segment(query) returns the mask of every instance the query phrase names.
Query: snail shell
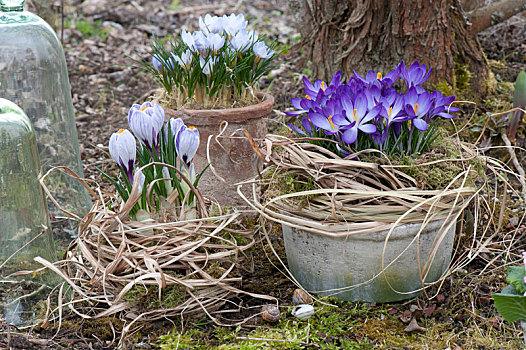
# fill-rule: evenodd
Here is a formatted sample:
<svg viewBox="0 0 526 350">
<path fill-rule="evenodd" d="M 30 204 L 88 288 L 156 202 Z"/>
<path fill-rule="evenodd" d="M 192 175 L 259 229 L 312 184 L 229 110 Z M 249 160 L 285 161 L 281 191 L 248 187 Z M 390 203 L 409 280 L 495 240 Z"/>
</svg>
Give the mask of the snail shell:
<svg viewBox="0 0 526 350">
<path fill-rule="evenodd" d="M 298 305 L 293 308 L 291 312 L 291 314 L 301 320 L 305 320 L 311 317 L 315 312 L 313 305 L 303 304 L 302 305 Z"/>
<path fill-rule="evenodd" d="M 262 319 L 268 322 L 272 323 L 278 321 L 281 317 L 279 309 L 276 305 L 272 304 L 267 304 L 262 307 L 261 314 Z"/>
<path fill-rule="evenodd" d="M 295 304 L 310 304 L 314 303 L 312 298 L 307 292 L 302 289 L 298 288 L 299 289 L 295 289 L 292 298 L 292 303 Z"/>
</svg>

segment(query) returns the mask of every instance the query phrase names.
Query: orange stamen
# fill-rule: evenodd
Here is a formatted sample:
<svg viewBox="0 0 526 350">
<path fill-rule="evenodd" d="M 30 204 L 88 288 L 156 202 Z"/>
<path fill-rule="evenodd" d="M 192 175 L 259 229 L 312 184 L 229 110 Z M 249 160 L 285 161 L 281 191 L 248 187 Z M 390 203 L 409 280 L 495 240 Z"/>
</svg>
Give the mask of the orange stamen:
<svg viewBox="0 0 526 350">
<path fill-rule="evenodd" d="M 382 73 L 378 72 L 377 74 L 377 78 L 378 80 L 382 80 Z"/>
<path fill-rule="evenodd" d="M 335 129 L 336 129 L 336 127 L 334 123 L 332 121 L 333 116 L 332 115 L 328 117 L 328 121 L 332 128 Z"/>
<path fill-rule="evenodd" d="M 416 115 L 418 112 L 418 103 L 416 103 L 414 107 L 415 113 Z"/>
<path fill-rule="evenodd" d="M 357 109 L 354 109 L 353 114 L 354 120 L 355 118 L 356 123 L 358 123 Z"/>
<path fill-rule="evenodd" d="M 388 116 L 390 119 L 392 111 L 392 107 L 389 108 Z"/>
<path fill-rule="evenodd" d="M 308 96 L 310 95 L 305 95 L 305 98 L 309 100 L 310 100 L 312 99 Z"/>
<path fill-rule="evenodd" d="M 187 128 L 191 130 L 195 129 L 195 126 L 190 126 Z"/>
<path fill-rule="evenodd" d="M 149 107 L 146 106 L 142 108 L 141 107 L 140 111 L 143 111 L 147 109 Z"/>
<path fill-rule="evenodd" d="M 325 86 L 325 82 L 323 80 L 321 83 L 321 87 L 324 92 L 326 88 Z"/>
<path fill-rule="evenodd" d="M 124 129 L 119 129 L 117 133 L 120 134 L 124 132 L 126 130 Z"/>
</svg>

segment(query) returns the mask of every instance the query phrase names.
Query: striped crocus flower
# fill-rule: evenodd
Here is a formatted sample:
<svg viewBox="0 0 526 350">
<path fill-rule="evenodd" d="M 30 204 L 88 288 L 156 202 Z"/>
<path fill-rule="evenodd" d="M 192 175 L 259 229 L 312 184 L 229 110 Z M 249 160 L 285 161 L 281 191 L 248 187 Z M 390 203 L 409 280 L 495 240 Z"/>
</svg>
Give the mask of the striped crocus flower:
<svg viewBox="0 0 526 350">
<path fill-rule="evenodd" d="M 129 179 L 130 183 L 133 183 L 133 174 L 134 166 L 136 158 L 136 141 L 133 135 L 128 130 L 124 129 L 120 129 L 120 130 L 112 134 L 109 141 L 109 151 L 111 156 L 114 160 L 124 171 Z"/>
<path fill-rule="evenodd" d="M 135 104 L 131 107 L 128 116 L 128 121 L 130 128 L 138 139 L 151 150 L 158 149 L 159 139 L 159 134 L 164 122 L 164 110 L 158 105 L 153 105 L 149 102 L 146 102 L 141 105 Z"/>
<path fill-rule="evenodd" d="M 190 126 L 182 125 L 176 137 L 176 141 L 175 145 L 178 156 L 188 167 L 190 164 L 197 151 L 200 142 L 199 135 L 199 131 L 194 126 Z"/>
</svg>

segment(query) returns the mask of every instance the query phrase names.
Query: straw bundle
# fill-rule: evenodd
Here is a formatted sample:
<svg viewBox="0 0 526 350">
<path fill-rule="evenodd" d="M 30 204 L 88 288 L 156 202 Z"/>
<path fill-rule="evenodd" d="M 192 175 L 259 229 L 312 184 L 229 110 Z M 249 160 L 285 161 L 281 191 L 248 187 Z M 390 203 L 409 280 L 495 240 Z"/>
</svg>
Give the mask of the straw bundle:
<svg viewBox="0 0 526 350">
<path fill-rule="evenodd" d="M 152 219 L 144 221 L 131 220 L 127 215 L 140 196 L 135 186 L 128 200 L 118 212 L 111 211 L 106 204 L 111 201 L 101 191 L 97 194 L 83 182 L 95 199 L 95 203 L 90 213 L 83 219 L 78 232 L 78 237 L 69 247 L 64 259 L 53 264 L 41 258 L 34 259 L 58 274 L 65 282 L 60 285 L 58 307 L 48 313 L 48 321 L 57 310 L 61 316 L 63 306 L 68 305 L 75 313 L 84 318 L 102 317 L 117 314 L 123 318 L 133 320 L 129 326 L 137 321 L 146 321 L 175 316 L 201 315 L 206 314 L 220 325 L 221 321 L 212 316 L 212 312 L 220 308 L 235 294 L 243 293 L 255 297 L 271 300 L 276 300 L 267 296 L 248 293 L 238 289 L 241 281 L 237 268 L 246 250 L 254 245 L 253 231 L 242 228 L 236 223 L 237 213 L 206 218 L 203 197 L 196 191 L 198 218 L 189 220 L 177 220 L 170 209 L 160 209 Z M 147 293 L 155 302 L 145 303 L 139 297 Z M 170 305 L 163 302 L 169 289 Z M 66 289 L 71 289 L 71 297 L 65 293 Z M 43 188 L 47 190 L 42 178 Z"/>
<path fill-rule="evenodd" d="M 458 143 L 461 155 L 459 159 L 444 159 L 443 162 L 459 162 L 463 169 L 444 189 L 435 190 L 423 189 L 414 178 L 401 171 L 399 166 L 388 164 L 379 164 L 359 160 L 364 156 L 379 151 L 373 150 L 365 150 L 342 158 L 322 147 L 305 141 L 306 139 L 292 139 L 277 135 L 268 135 L 264 142 L 265 146 L 256 150 L 261 157 L 272 166 L 266 168 L 262 174 L 262 186 L 267 188 L 266 195 L 259 201 L 255 195 L 251 205 L 267 218 L 300 229 L 332 236 L 371 233 L 391 229 L 394 225 L 417 222 L 438 220 L 448 218 L 462 210 L 477 191 L 467 183 L 474 173 L 469 161 L 477 157 L 466 147 Z M 285 188 L 291 184 L 294 189 Z"/>
</svg>

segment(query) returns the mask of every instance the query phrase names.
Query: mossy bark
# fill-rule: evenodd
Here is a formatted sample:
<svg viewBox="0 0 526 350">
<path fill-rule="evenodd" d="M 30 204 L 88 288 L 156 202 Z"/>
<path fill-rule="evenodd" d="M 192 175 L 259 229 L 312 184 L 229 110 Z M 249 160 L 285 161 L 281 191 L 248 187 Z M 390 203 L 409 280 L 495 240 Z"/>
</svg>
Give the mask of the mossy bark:
<svg viewBox="0 0 526 350">
<path fill-rule="evenodd" d="M 467 66 L 472 74 L 470 84 L 477 94 L 486 92 L 487 88 L 486 80 L 490 78 L 490 72 L 487 60 L 476 37 L 471 32 L 459 0 L 402 0 L 398 1 L 378 0 L 348 0 L 344 1 L 328 0 L 289 0 L 290 7 L 296 18 L 305 54 L 299 64 L 304 66 L 308 60 L 312 62 L 312 71 L 315 78 L 329 79 L 335 71 L 341 69 L 347 77 L 351 76 L 354 70 L 363 75 L 370 69 L 385 73 L 391 70 L 403 58 L 408 65 L 416 60 L 434 68 L 429 84 L 447 81 L 451 86 L 455 86 L 455 58 L 463 65 Z"/>
</svg>

